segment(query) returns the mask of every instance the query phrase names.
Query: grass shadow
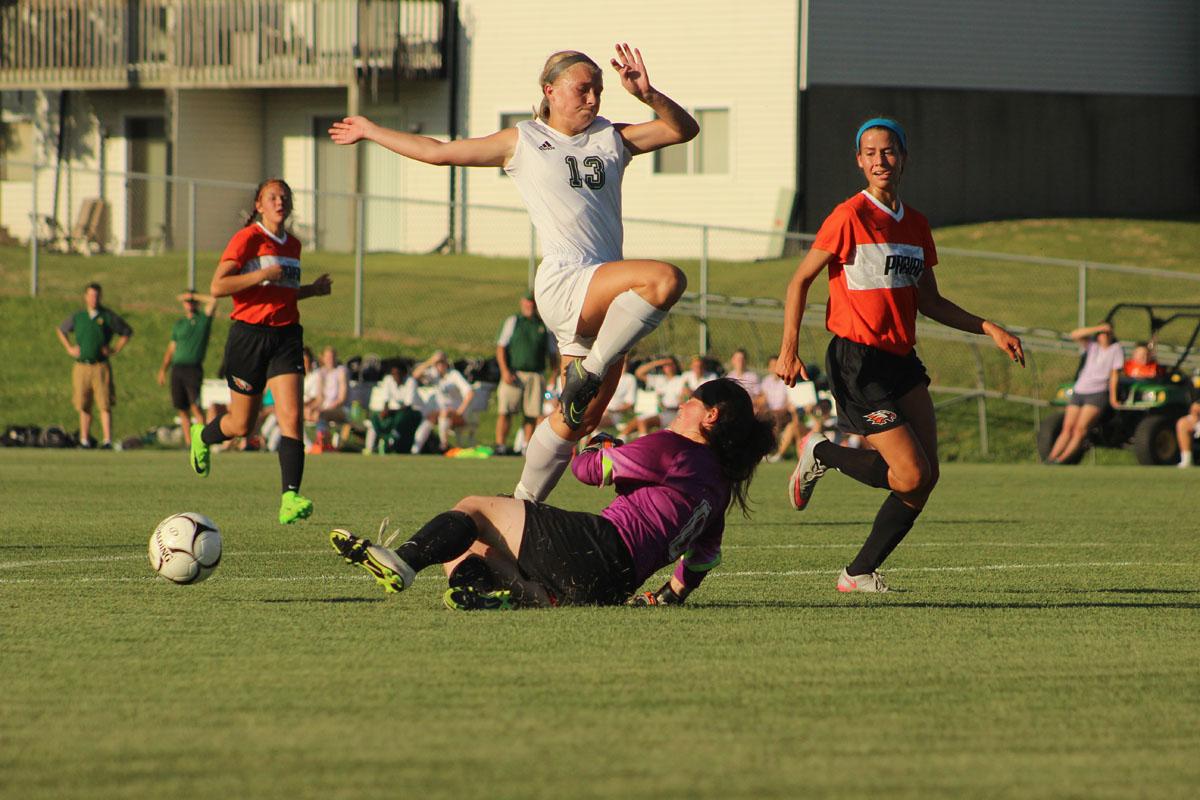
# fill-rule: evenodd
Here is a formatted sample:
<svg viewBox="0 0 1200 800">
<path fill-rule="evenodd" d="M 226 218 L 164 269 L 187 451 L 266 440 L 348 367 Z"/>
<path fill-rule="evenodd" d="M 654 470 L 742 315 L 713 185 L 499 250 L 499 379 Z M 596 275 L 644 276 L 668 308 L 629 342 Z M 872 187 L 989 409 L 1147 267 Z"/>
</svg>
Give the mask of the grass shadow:
<svg viewBox="0 0 1200 800">
<path fill-rule="evenodd" d="M 355 603 L 383 603 L 388 601 L 384 598 L 343 597 L 315 598 L 308 597 L 304 598 L 266 598 L 249 601 L 258 603 L 273 604 L 309 604 L 313 603 L 332 604 Z M 238 600 L 232 602 L 247 602 L 244 600 Z"/>
</svg>

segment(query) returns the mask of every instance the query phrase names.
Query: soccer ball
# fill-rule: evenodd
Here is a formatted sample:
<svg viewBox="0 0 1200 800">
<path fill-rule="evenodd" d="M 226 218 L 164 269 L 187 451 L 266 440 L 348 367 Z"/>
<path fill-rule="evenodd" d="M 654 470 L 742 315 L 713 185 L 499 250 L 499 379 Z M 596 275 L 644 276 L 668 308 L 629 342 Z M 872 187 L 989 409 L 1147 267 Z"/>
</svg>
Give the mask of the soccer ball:
<svg viewBox="0 0 1200 800">
<path fill-rule="evenodd" d="M 193 512 L 186 512 L 170 516 L 159 523 L 149 540 L 148 555 L 151 568 L 166 580 L 179 584 L 190 584 L 205 580 L 214 572 L 220 562 L 222 548 L 221 535 L 215 523 L 206 516 Z"/>
</svg>

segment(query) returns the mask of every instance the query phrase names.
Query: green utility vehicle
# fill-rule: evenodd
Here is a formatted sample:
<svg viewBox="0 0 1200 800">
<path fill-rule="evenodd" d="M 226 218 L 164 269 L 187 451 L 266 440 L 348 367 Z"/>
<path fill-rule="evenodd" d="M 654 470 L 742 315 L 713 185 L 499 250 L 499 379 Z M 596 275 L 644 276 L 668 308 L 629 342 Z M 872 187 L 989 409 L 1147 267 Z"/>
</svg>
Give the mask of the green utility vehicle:
<svg viewBox="0 0 1200 800">
<path fill-rule="evenodd" d="M 1132 448 L 1139 464 L 1150 465 L 1176 464 L 1180 458 L 1175 429 L 1176 421 L 1186 413 L 1194 397 L 1200 396 L 1200 379 L 1193 354 L 1200 328 L 1200 305 L 1120 303 L 1113 307 L 1105 318 L 1128 346 L 1132 334 L 1144 333 L 1142 340 L 1155 343 L 1159 361 L 1156 373 L 1151 377 L 1122 377 L 1118 389 L 1119 406 L 1106 409 L 1090 432 L 1083 447 L 1067 463 L 1078 463 L 1088 447 Z M 1061 430 L 1073 389 L 1073 381 L 1059 386 L 1051 404 L 1053 411 L 1041 422 L 1037 443 L 1040 459 L 1045 460 Z"/>
</svg>

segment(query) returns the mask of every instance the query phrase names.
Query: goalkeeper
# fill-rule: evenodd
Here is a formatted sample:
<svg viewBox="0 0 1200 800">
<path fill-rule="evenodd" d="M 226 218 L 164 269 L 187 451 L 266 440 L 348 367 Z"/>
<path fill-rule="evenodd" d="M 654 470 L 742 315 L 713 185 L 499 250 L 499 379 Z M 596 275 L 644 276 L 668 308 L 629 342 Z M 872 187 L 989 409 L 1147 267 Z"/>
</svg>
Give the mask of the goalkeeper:
<svg viewBox="0 0 1200 800">
<path fill-rule="evenodd" d="M 573 474 L 585 484 L 614 487 L 618 496 L 599 514 L 568 511 L 551 506 L 507 497 L 467 496 L 449 511 L 437 515 L 395 550 L 340 529 L 331 532 L 331 544 L 346 561 L 369 571 L 389 593 L 408 588 L 420 570 L 441 563 L 450 585 L 443 598 L 450 609 L 473 610 L 536 606 L 682 603 L 719 561 L 725 514 L 732 503 L 747 513 L 746 493 L 756 466 L 775 446 L 771 423 L 756 418 L 751 398 L 735 380 L 719 379 L 699 385 L 668 428 L 616 449 L 617 439 L 596 437 L 572 463 Z M 659 590 L 630 597 L 651 575 L 674 562 L 675 570 Z"/>
</svg>

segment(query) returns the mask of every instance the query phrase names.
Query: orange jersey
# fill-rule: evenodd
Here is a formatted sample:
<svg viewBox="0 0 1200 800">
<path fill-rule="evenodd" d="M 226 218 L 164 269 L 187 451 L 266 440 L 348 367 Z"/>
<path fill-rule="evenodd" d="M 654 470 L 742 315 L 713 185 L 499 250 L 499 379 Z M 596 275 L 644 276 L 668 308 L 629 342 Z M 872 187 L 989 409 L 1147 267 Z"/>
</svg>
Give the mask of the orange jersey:
<svg viewBox="0 0 1200 800">
<path fill-rule="evenodd" d="M 257 222 L 239 230 L 230 241 L 221 257 L 221 261 L 234 261 L 240 266 L 236 274 L 247 274 L 278 264 L 284 267 L 284 275 L 279 280 L 262 282 L 234 294 L 231 318 L 252 324 L 278 327 L 297 323 L 299 319 L 297 302 L 301 276 L 300 241 L 286 231 L 282 240 L 276 238 Z"/>
<path fill-rule="evenodd" d="M 912 351 L 916 341 L 915 323 L 918 301 L 918 283 L 924 271 L 937 263 L 936 251 L 927 220 L 922 214 L 902 204 L 895 214 L 864 191 L 837 206 L 822 225 L 812 246 L 834 254 L 834 259 L 829 265 L 830 294 L 826 315 L 827 329 L 846 339 L 902 356 Z"/>
</svg>

